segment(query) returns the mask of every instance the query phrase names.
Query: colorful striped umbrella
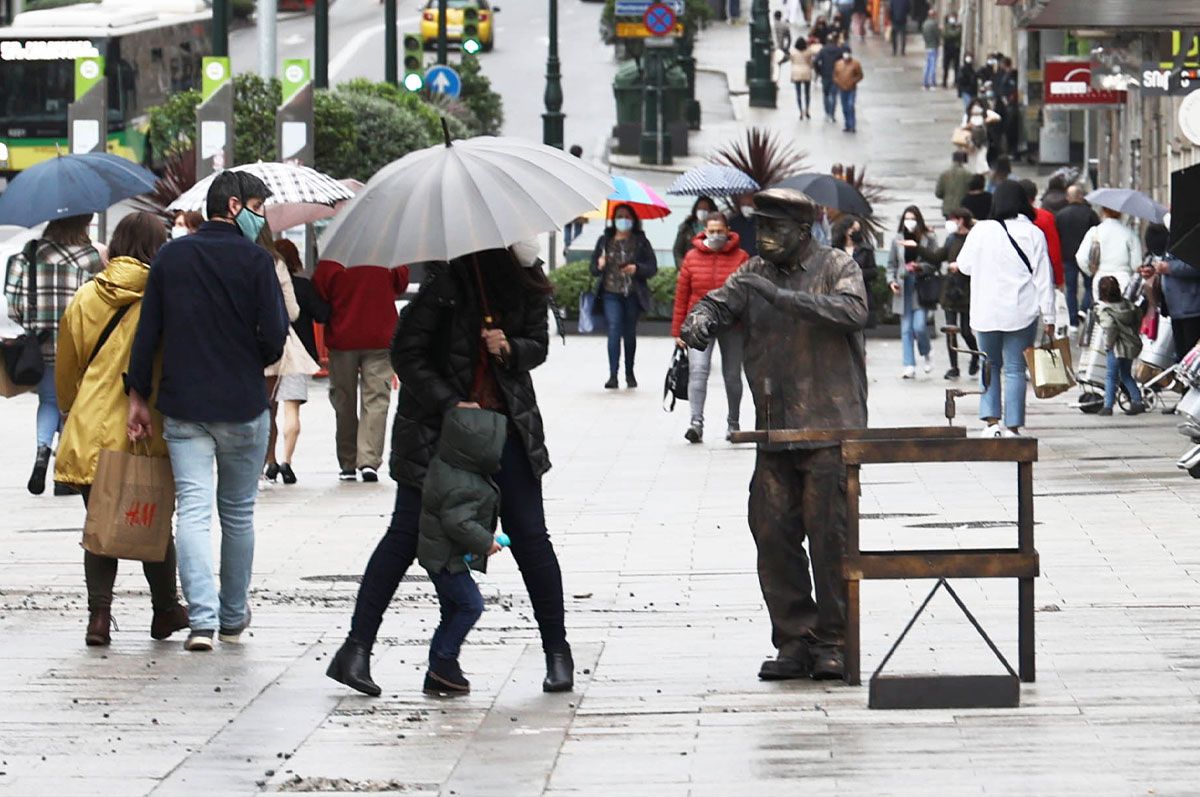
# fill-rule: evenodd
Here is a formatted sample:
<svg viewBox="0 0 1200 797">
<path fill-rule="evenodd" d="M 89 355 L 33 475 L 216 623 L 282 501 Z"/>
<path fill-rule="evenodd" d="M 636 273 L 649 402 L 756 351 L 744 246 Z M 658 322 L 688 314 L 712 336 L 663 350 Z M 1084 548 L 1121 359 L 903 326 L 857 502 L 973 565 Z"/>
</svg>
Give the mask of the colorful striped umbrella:
<svg viewBox="0 0 1200 797">
<path fill-rule="evenodd" d="M 608 196 L 604 218 L 608 219 L 617 205 L 624 204 L 630 205 L 641 220 L 659 219 L 669 215 L 671 211 L 664 199 L 646 184 L 633 179 L 616 175 L 611 176 L 615 190 Z"/>
</svg>

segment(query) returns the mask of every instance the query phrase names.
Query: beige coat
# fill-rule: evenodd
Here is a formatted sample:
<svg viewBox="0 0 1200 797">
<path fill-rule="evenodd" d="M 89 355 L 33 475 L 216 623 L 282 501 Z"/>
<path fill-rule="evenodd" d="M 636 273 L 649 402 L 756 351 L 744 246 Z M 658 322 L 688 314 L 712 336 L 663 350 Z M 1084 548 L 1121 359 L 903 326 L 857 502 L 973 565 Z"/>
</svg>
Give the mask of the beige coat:
<svg viewBox="0 0 1200 797">
<path fill-rule="evenodd" d="M 293 328 L 289 328 L 282 356 L 279 361 L 267 367 L 264 372 L 266 376 L 282 376 L 298 374 L 311 375 L 320 370 L 320 366 L 309 355 Z M 300 314 L 300 309 L 296 299 L 290 274 L 285 263 L 277 257 L 275 261 L 277 278 L 280 285 L 289 322 L 295 323 Z"/>
<path fill-rule="evenodd" d="M 814 43 L 804 50 L 793 48 L 790 55 L 791 65 L 791 82 L 810 82 L 814 79 L 813 60 L 821 50 L 821 44 Z"/>
</svg>

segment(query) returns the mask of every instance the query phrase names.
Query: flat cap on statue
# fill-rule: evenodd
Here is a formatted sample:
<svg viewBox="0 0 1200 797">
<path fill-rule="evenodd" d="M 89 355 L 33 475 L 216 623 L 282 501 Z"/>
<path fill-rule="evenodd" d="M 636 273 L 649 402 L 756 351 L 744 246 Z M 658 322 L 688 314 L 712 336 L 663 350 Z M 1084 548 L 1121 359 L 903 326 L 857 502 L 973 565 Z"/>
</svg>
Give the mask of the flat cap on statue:
<svg viewBox="0 0 1200 797">
<path fill-rule="evenodd" d="M 804 223 L 814 223 L 816 215 L 816 204 L 812 198 L 800 191 L 791 188 L 773 187 L 754 194 L 755 215 L 769 218 L 788 219 Z"/>
</svg>

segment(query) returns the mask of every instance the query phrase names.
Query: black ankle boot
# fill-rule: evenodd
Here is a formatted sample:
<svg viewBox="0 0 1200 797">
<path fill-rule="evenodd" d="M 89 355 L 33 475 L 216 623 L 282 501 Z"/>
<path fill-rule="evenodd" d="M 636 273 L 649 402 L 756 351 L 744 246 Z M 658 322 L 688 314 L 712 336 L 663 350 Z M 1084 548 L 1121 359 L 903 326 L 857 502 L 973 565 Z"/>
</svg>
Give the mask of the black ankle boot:
<svg viewBox="0 0 1200 797">
<path fill-rule="evenodd" d="M 327 676 L 368 696 L 377 697 L 381 694 L 381 688 L 372 680 L 370 670 L 370 647 L 348 637 L 332 660 L 326 672 Z"/>
<path fill-rule="evenodd" d="M 40 495 L 44 493 L 46 484 L 46 479 L 51 453 L 51 448 L 47 446 L 38 446 L 37 453 L 33 470 L 27 486 L 29 492 L 34 495 Z"/>
<path fill-rule="evenodd" d="M 551 693 L 572 691 L 574 683 L 574 663 L 569 647 L 561 651 L 546 653 L 546 676 L 543 682 L 543 691 Z"/>
</svg>

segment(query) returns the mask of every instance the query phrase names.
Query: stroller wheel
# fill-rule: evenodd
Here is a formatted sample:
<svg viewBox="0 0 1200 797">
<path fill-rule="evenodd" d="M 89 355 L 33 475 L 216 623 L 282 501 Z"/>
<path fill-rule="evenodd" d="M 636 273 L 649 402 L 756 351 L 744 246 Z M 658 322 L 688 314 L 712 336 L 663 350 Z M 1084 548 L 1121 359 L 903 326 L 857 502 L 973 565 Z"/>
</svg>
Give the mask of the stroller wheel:
<svg viewBox="0 0 1200 797">
<path fill-rule="evenodd" d="M 1081 395 L 1078 403 L 1080 411 L 1086 414 L 1093 414 L 1097 413 L 1103 408 L 1104 404 L 1103 396 L 1098 393 L 1084 391 Z"/>
<path fill-rule="evenodd" d="M 1142 387 L 1142 398 L 1144 405 L 1148 411 L 1157 408 L 1158 393 L 1150 388 Z"/>
</svg>

